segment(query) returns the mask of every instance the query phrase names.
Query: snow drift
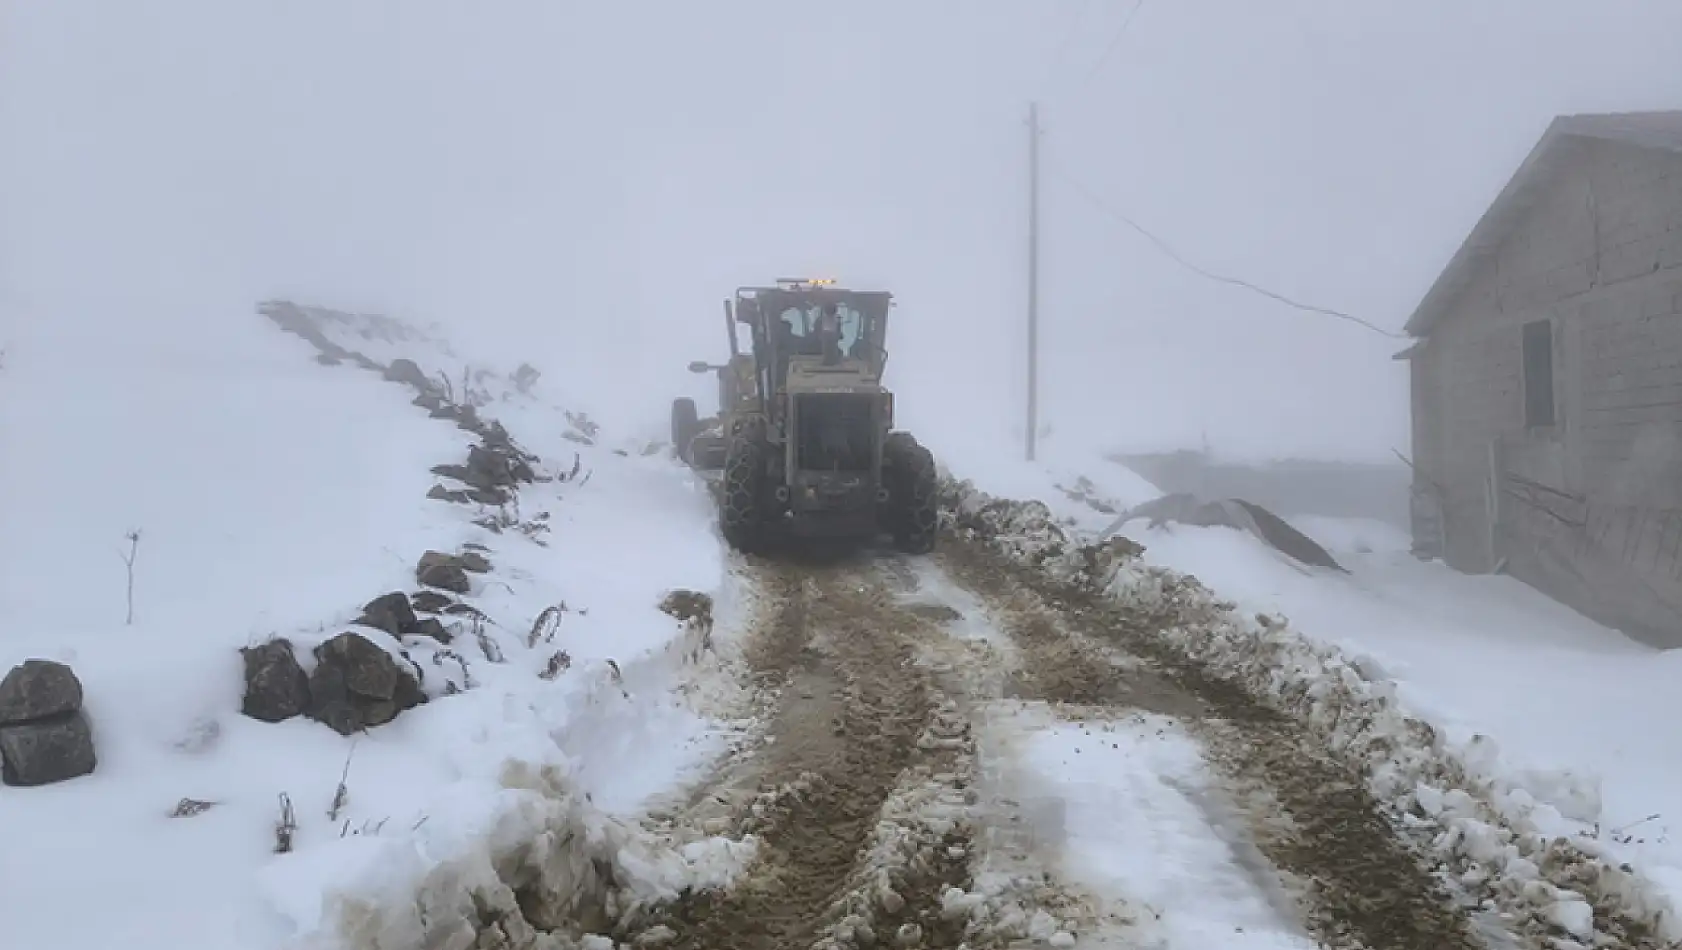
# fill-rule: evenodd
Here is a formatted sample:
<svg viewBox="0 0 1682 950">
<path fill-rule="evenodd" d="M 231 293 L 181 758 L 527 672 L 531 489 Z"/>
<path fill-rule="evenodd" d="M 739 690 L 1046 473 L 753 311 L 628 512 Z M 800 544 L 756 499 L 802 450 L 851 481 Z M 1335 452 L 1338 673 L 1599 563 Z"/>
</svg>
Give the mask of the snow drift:
<svg viewBox="0 0 1682 950">
<path fill-rule="evenodd" d="M 0 672 L 32 656 L 70 664 L 82 683 L 99 759 L 93 775 L 37 788 L 0 787 L 1 916 L 18 946 L 105 947 L 117 933 L 136 943 L 214 949 L 527 945 L 559 918 L 599 919 L 728 878 L 752 856 L 753 843 L 653 833 L 638 822 L 644 801 L 682 782 L 725 741 L 729 687 L 710 633 L 659 610 L 675 587 L 731 601 L 706 499 L 638 441 L 619 442 L 561 403 L 535 366 L 506 371 L 463 357 L 433 334 L 383 318 L 314 311 L 314 338 L 285 335 L 262 316 L 206 311 L 112 321 L 98 338 L 76 332 L 80 320 L 33 320 L 8 339 L 0 396 L 10 408 L 0 439 L 8 501 L 0 506 L 0 531 L 27 542 L 0 577 Z M 425 701 L 347 737 L 303 716 L 269 723 L 242 714 L 241 648 L 288 640 L 305 676 L 315 674 L 314 648 L 348 630 L 419 680 Z M 535 458 L 495 504 L 451 494 L 483 489 L 456 478 L 496 430 Z M 425 628 L 380 629 L 368 615 L 375 597 L 433 592 Z M 441 592 L 417 577 L 417 559 L 427 552 L 471 552 L 483 560 Z M 430 410 L 392 366 L 419 365 L 448 397 Z M 131 623 L 124 560 L 134 531 Z"/>
</svg>

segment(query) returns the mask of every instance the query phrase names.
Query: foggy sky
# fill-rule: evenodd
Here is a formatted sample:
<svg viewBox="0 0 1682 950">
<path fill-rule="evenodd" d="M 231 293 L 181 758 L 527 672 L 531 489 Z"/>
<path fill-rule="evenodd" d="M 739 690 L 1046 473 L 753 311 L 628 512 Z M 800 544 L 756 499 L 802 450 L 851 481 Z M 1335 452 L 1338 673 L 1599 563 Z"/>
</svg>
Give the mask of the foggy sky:
<svg viewBox="0 0 1682 950">
<path fill-rule="evenodd" d="M 737 285 L 808 273 L 897 292 L 889 374 L 908 425 L 1003 441 L 1021 432 L 1027 102 L 1042 101 L 1042 404 L 1058 440 L 1141 448 L 1208 445 L 1224 455 L 1383 458 L 1407 444 L 1402 342 L 1192 276 L 1064 184 L 1072 176 L 1205 267 L 1396 329 L 1555 113 L 1682 106 L 1682 4 L 1661 0 L 1355 2 L 1148 0 L 1111 51 L 1132 0 L 850 0 L 846 3 L 278 0 L 0 0 L 0 333 L 20 333 L 21 321 L 155 320 L 179 333 L 206 319 L 247 320 L 254 300 L 273 295 L 441 321 L 543 367 L 604 420 L 661 429 L 673 394 L 712 395 L 683 364 L 723 353 L 719 300 Z"/>
</svg>

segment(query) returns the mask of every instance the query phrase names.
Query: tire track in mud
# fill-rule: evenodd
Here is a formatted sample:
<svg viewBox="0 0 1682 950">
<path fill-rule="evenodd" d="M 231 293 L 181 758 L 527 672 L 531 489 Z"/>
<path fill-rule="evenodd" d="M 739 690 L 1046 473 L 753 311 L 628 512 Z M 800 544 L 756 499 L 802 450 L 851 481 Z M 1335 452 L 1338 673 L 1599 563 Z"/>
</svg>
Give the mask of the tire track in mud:
<svg viewBox="0 0 1682 950">
<path fill-rule="evenodd" d="M 1093 597 L 1079 596 L 974 544 L 950 538 L 935 559 L 948 576 L 983 602 L 1020 653 L 1014 684 L 1021 697 L 1055 703 L 1153 711 L 1179 719 L 1201 740 L 1207 760 L 1245 816 L 1252 840 L 1294 894 L 1302 921 L 1317 940 L 1335 950 L 1469 950 L 1483 947 L 1465 910 L 1456 907 L 1423 860 L 1393 829 L 1357 774 L 1311 746 L 1286 718 L 1259 705 L 1237 690 L 1159 652 L 1138 630 L 1150 620 Z"/>
<path fill-rule="evenodd" d="M 966 887 L 967 828 L 954 824 L 906 868 L 864 860 L 882 847 L 879 824 L 911 780 L 942 776 L 951 789 L 963 789 L 955 751 L 967 737 L 968 724 L 953 711 L 916 657 L 916 641 L 939 633 L 929 621 L 892 603 L 871 561 L 756 565 L 765 608 L 745 647 L 751 675 L 776 695 L 763 747 L 707 793 L 722 803 L 726 786 L 764 788 L 737 827 L 760 838 L 759 858 L 729 890 L 692 895 L 661 913 L 662 946 L 679 950 L 800 950 L 811 947 L 895 942 L 896 936 L 915 935 L 914 947 L 957 947 L 963 940 L 962 923 L 941 921 L 940 896 L 948 886 Z"/>
</svg>

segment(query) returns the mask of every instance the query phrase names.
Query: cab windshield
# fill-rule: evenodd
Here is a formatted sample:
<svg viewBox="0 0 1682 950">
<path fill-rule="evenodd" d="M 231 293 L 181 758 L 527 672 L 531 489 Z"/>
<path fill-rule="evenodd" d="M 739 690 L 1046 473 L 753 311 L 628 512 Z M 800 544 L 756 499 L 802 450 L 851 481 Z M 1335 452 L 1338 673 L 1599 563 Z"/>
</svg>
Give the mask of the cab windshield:
<svg viewBox="0 0 1682 950">
<path fill-rule="evenodd" d="M 819 322 L 824 310 L 824 304 L 813 304 L 805 307 L 787 306 L 778 316 L 792 345 L 791 353 L 818 355 L 823 351 L 819 331 Z M 842 354 L 850 358 L 864 358 L 866 354 L 864 316 L 857 308 L 841 302 L 835 308 L 839 330 L 839 347 Z"/>
</svg>

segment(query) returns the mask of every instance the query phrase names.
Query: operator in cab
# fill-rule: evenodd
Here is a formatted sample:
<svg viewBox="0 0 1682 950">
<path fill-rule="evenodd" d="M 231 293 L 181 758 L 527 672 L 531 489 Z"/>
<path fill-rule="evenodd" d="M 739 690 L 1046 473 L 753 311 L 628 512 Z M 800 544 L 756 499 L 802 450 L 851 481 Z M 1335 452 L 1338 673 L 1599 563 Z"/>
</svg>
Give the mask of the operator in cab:
<svg viewBox="0 0 1682 950">
<path fill-rule="evenodd" d="M 842 332 L 841 321 L 837 305 L 832 302 L 824 305 L 819 318 L 816 335 L 824 365 L 833 365 L 839 363 L 843 356 L 841 345 Z"/>
</svg>

